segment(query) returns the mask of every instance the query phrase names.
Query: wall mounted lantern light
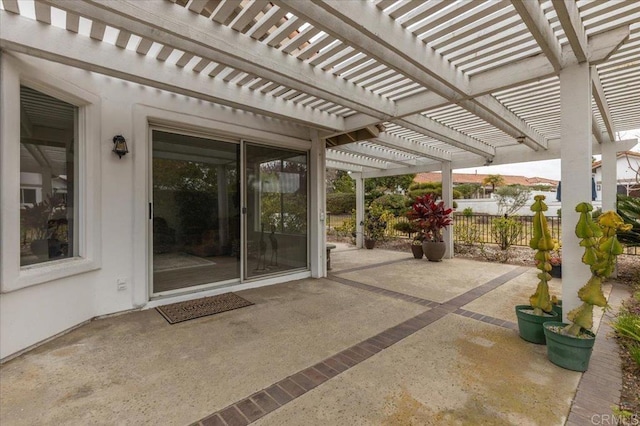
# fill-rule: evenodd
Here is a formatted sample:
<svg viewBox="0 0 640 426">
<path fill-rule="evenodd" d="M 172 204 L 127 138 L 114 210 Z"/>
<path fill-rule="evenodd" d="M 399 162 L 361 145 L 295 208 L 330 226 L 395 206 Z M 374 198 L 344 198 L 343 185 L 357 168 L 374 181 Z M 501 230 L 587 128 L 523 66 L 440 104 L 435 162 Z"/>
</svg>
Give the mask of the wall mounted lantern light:
<svg viewBox="0 0 640 426">
<path fill-rule="evenodd" d="M 117 135 L 113 137 L 113 141 L 114 145 L 113 152 L 117 154 L 120 159 L 121 157 L 129 152 L 126 142 L 125 138 L 121 135 Z"/>
</svg>

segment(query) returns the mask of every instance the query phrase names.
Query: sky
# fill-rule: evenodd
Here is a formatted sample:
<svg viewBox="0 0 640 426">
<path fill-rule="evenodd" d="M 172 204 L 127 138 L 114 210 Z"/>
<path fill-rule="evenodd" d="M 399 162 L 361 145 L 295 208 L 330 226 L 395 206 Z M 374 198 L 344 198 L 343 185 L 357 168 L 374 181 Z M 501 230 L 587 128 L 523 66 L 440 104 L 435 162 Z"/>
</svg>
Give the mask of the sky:
<svg viewBox="0 0 640 426">
<path fill-rule="evenodd" d="M 465 173 L 492 174 L 513 175 L 529 177 L 541 177 L 556 180 L 560 180 L 561 176 L 560 159 L 550 160 L 519 163 L 515 163 L 507 165 L 503 165 L 480 167 L 460 169 L 453 170 L 457 173 Z M 628 132 L 620 132 L 619 139 L 622 140 L 635 138 L 640 140 L 640 129 L 636 129 Z M 631 149 L 633 151 L 640 152 L 640 143 Z M 600 155 L 595 155 L 596 159 L 600 159 Z"/>
</svg>

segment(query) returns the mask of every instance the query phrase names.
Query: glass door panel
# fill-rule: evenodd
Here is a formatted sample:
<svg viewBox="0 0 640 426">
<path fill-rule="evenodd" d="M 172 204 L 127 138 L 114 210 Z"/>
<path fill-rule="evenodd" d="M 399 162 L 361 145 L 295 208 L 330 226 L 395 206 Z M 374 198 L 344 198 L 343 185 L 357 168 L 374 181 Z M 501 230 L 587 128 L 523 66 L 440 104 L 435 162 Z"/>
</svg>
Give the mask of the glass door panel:
<svg viewBox="0 0 640 426">
<path fill-rule="evenodd" d="M 240 279 L 239 144 L 206 139 L 154 130 L 152 163 L 153 175 L 153 293 L 157 294 L 206 284 Z"/>
<path fill-rule="evenodd" d="M 267 274 L 279 273 L 296 269 L 306 269 L 308 265 L 308 234 L 307 230 L 308 210 L 308 191 L 307 186 L 308 160 L 307 153 L 250 144 L 245 144 L 246 182 L 246 245 L 245 278 L 251 278 Z"/>
</svg>

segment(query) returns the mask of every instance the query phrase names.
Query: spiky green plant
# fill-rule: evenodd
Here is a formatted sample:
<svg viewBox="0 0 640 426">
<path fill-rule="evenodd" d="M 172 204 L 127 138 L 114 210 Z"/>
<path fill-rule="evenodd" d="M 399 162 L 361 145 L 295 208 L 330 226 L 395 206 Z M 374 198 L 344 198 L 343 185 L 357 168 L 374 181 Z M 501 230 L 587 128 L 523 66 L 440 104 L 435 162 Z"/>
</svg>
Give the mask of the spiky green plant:
<svg viewBox="0 0 640 426">
<path fill-rule="evenodd" d="M 633 226 L 630 230 L 618 233 L 618 238 L 620 242 L 629 246 L 640 246 L 640 197 L 631 197 L 622 195 L 618 195 L 617 204 L 617 212 L 624 222 Z"/>
<path fill-rule="evenodd" d="M 548 210 L 547 206 L 544 202 L 545 196 L 541 195 L 536 195 L 531 209 L 535 214 L 533 220 L 533 236 L 529 244 L 532 249 L 537 250 L 535 256 L 536 266 L 540 271 L 537 276 L 539 280 L 536 291 L 530 298 L 530 303 L 534 311 L 534 315 L 543 315 L 544 312 L 551 312 L 553 307 L 549 290 L 548 283 L 552 278 L 549 272 L 552 269 L 550 253 L 553 250 L 555 243 L 551 235 L 546 218 L 543 212 Z"/>
<path fill-rule="evenodd" d="M 623 248 L 616 236 L 616 232 L 629 230 L 631 226 L 624 223 L 621 217 L 614 211 L 608 211 L 599 216 L 598 223 L 594 222 L 591 215 L 592 205 L 588 203 L 581 203 L 575 208 L 580 215 L 575 231 L 576 235 L 581 239 L 580 246 L 584 247 L 584 253 L 582 257 L 582 262 L 589 265 L 592 275 L 585 285 L 578 292 L 578 296 L 584 303 L 568 313 L 567 317 L 572 323 L 564 328 L 563 333 L 578 336 L 583 329 L 590 330 L 593 326 L 593 306 L 607 307 L 607 302 L 602 290 L 602 284 L 613 272 L 615 268 L 615 260 L 618 255 L 623 253 Z"/>
</svg>

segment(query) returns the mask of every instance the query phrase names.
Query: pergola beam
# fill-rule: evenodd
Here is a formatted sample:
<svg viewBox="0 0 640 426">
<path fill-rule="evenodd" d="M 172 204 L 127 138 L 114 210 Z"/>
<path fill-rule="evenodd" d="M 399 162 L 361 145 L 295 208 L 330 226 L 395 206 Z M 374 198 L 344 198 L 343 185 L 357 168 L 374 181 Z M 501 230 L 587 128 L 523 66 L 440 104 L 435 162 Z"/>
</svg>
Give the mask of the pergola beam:
<svg viewBox="0 0 640 426">
<path fill-rule="evenodd" d="M 370 140 L 379 145 L 385 146 L 393 149 L 397 149 L 408 153 L 414 155 L 430 158 L 439 161 L 449 161 L 451 158 L 451 153 L 437 149 L 405 138 L 382 132 L 378 136 L 377 138 Z"/>
<path fill-rule="evenodd" d="M 417 160 L 391 152 L 386 149 L 367 146 L 357 143 L 352 143 L 333 147 L 332 149 L 349 153 L 358 154 L 381 161 L 407 166 L 414 165 Z M 371 140 L 375 142 L 375 139 Z"/>
<path fill-rule="evenodd" d="M 578 63 L 582 63 L 587 61 L 589 52 L 587 36 L 575 0 L 552 0 L 552 3 L 564 32 L 568 39 L 569 43 Z"/>
<path fill-rule="evenodd" d="M 592 67 L 591 73 L 592 79 L 592 90 L 593 96 L 601 116 L 603 120 L 610 140 L 615 141 L 615 130 L 613 120 L 604 89 L 600 80 L 597 69 L 596 67 Z"/>
<path fill-rule="evenodd" d="M 250 91 L 222 81 L 217 82 L 214 92 L 210 77 L 184 73 L 179 68 L 172 69 L 167 65 L 125 49 L 120 49 L 105 43 L 99 43 L 87 37 L 82 37 L 60 28 L 40 24 L 30 19 L 0 11 L 0 26 L 3 30 L 0 34 L 0 47 L 13 51 L 110 76 L 208 101 L 242 109 L 259 114 L 287 120 L 316 128 L 333 130 L 344 127 L 344 119 L 340 117 L 271 97 L 256 91 Z M 160 65 L 163 72 L 157 71 Z"/>
<path fill-rule="evenodd" d="M 388 162 L 375 160 L 362 156 L 345 152 L 339 151 L 329 148 L 326 153 L 327 160 L 331 160 L 354 165 L 371 168 L 372 169 L 384 169 L 388 168 Z"/>
<path fill-rule="evenodd" d="M 554 32 L 545 16 L 540 4 L 536 1 L 511 0 L 512 5 L 519 15 L 551 64 L 557 73 L 562 69 L 562 50 L 559 42 Z"/>
<path fill-rule="evenodd" d="M 495 148 L 481 141 L 464 134 L 424 116 L 419 114 L 395 120 L 392 120 L 392 122 L 414 131 L 428 136 L 464 150 L 468 151 L 487 159 L 491 159 L 495 154 Z"/>
<path fill-rule="evenodd" d="M 384 121 L 395 115 L 395 104 L 391 101 L 376 95 L 356 85 L 326 73 L 289 55 L 265 45 L 226 26 L 206 19 L 184 8 L 177 8 L 168 2 L 147 2 L 127 0 L 111 0 L 107 2 L 92 0 L 79 0 L 71 2 L 60 0 L 41 0 L 51 5 L 135 34 L 147 39 L 169 46 L 268 80 L 278 84 L 373 116 Z"/>
<path fill-rule="evenodd" d="M 518 138 L 523 136 L 533 143 L 528 143 L 533 149 L 545 148 L 546 143 L 543 136 L 520 120 L 513 121 L 514 114 L 498 102 L 488 102 L 469 100 L 469 79 L 431 48 L 396 23 L 372 4 L 329 0 L 317 0 L 313 2 L 303 2 L 292 0 L 278 0 L 277 3 L 332 35 L 342 40 L 357 44 L 359 48 L 369 56 L 412 79 L 448 101 L 456 103 L 485 120 L 506 133 Z M 465 149 L 464 141 L 457 141 L 460 145 L 453 145 Z M 483 155 L 474 150 L 474 146 L 470 151 Z M 378 34 L 386 34 L 382 39 Z"/>
</svg>

